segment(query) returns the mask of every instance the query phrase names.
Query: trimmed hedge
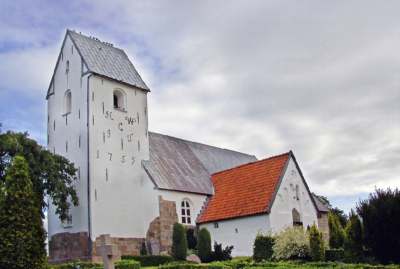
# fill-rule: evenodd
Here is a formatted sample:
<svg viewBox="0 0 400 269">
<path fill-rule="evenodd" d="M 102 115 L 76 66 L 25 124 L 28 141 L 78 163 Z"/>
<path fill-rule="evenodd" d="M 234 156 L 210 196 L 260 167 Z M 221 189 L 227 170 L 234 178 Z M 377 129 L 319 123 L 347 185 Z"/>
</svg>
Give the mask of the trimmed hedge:
<svg viewBox="0 0 400 269">
<path fill-rule="evenodd" d="M 342 249 L 329 249 L 325 250 L 325 257 L 326 261 L 343 261 L 344 259 L 344 250 Z"/>
<path fill-rule="evenodd" d="M 170 264 L 162 265 L 158 268 L 161 269 L 230 269 L 231 267 L 220 264 L 200 264 L 186 263 L 183 263 L 179 264 Z"/>
<path fill-rule="evenodd" d="M 102 264 L 87 262 L 69 262 L 71 263 L 67 263 L 55 265 L 50 265 L 46 268 L 51 269 L 74 269 L 78 268 L 83 269 L 102 269 L 104 268 Z M 132 260 L 123 260 L 115 263 L 115 268 L 118 269 L 140 269 L 140 263 L 136 261 Z"/>
<path fill-rule="evenodd" d="M 269 260 L 272 258 L 273 252 L 274 238 L 270 235 L 266 235 L 258 234 L 255 239 L 253 246 L 253 259 L 257 262 L 259 262 L 263 260 Z"/>
<path fill-rule="evenodd" d="M 133 256 L 128 255 L 120 257 L 124 260 L 134 260 L 139 262 L 142 267 L 154 266 L 158 266 L 164 264 L 174 261 L 173 257 L 164 255 L 158 255 L 138 256 Z"/>
</svg>

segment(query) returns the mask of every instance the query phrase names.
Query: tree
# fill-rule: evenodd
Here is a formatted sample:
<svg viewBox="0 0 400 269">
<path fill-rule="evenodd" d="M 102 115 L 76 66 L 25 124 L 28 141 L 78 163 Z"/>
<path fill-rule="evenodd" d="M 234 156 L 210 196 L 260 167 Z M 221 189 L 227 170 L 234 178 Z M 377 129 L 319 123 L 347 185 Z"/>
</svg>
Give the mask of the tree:
<svg viewBox="0 0 400 269">
<path fill-rule="evenodd" d="M 173 227 L 173 238 L 172 251 L 172 255 L 175 259 L 180 260 L 184 260 L 186 259 L 187 251 L 187 242 L 185 228 L 182 224 L 176 223 L 175 223 Z"/>
<path fill-rule="evenodd" d="M 315 261 L 323 261 L 325 258 L 325 251 L 324 242 L 322 237 L 322 233 L 318 230 L 315 224 L 311 226 L 309 233 L 310 254 L 312 260 Z"/>
<path fill-rule="evenodd" d="M 345 212 L 337 207 L 333 207 L 335 208 L 330 208 L 330 213 L 331 213 L 337 217 L 341 225 L 341 227 L 345 227 L 348 221 L 348 219 L 347 215 L 344 213 Z"/>
<path fill-rule="evenodd" d="M 15 156 L 5 174 L 5 180 L 2 185 L 1 191 L 0 212 L 0 268 L 17 269 L 26 269 L 24 268 L 38 269 L 43 268 L 46 258 L 45 243 L 45 233 L 42 222 L 40 210 L 35 203 L 35 196 L 32 183 L 29 177 L 28 165 L 23 156 Z"/>
<path fill-rule="evenodd" d="M 215 261 L 220 261 L 231 260 L 232 258 L 231 254 L 234 247 L 232 246 L 227 246 L 224 248 L 222 247 L 222 243 L 220 244 L 218 244 L 215 240 L 214 245 L 214 251 L 212 254 L 212 260 Z"/>
<path fill-rule="evenodd" d="M 332 214 L 334 213 L 329 212 L 328 216 L 329 234 L 329 242 L 330 248 L 336 249 L 339 248 L 343 247 L 344 236 L 344 232 L 341 224 L 337 216 L 338 215 Z"/>
<path fill-rule="evenodd" d="M 201 228 L 198 235 L 198 240 L 197 245 L 198 255 L 202 262 L 207 262 L 211 261 L 212 256 L 211 245 L 211 236 L 209 232 L 206 228 Z"/>
<path fill-rule="evenodd" d="M 270 235 L 257 234 L 253 246 L 253 259 L 257 262 L 259 262 L 263 260 L 270 260 L 272 257 L 273 252 L 274 238 Z"/>
<path fill-rule="evenodd" d="M 34 201 L 44 218 L 43 212 L 46 206 L 46 196 L 50 197 L 53 203 L 56 207 L 56 212 L 59 216 L 61 220 L 67 219 L 70 206 L 70 201 L 74 206 L 78 205 L 78 198 L 75 190 L 73 184 L 76 179 L 75 175 L 76 171 L 73 164 L 63 157 L 58 155 L 55 155 L 46 150 L 35 141 L 29 138 L 27 133 L 16 133 L 9 131 L 5 133 L 0 133 L 0 182 L 4 182 L 7 169 L 11 164 L 13 157 L 19 155 L 24 157 L 28 165 L 28 170 L 32 184 L 34 195 Z"/>
<path fill-rule="evenodd" d="M 344 246 L 344 251 L 345 259 L 351 262 L 361 262 L 363 255 L 363 236 L 362 225 L 360 220 L 358 216 L 352 211 L 351 211 L 349 219 L 345 229 Z"/>
<path fill-rule="evenodd" d="M 364 241 L 367 248 L 377 260 L 383 263 L 400 263 L 400 257 L 399 253 L 400 245 L 400 192 L 397 188 L 393 190 L 390 189 L 384 190 L 377 189 L 375 192 L 370 194 L 368 199 L 361 201 L 357 206 L 357 212 L 362 219 L 364 231 Z"/>
</svg>

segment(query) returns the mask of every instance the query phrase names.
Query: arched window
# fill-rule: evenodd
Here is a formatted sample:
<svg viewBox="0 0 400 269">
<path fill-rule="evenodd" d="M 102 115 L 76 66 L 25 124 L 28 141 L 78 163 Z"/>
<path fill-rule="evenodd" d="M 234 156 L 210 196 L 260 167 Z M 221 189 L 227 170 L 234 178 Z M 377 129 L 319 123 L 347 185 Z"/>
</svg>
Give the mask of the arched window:
<svg viewBox="0 0 400 269">
<path fill-rule="evenodd" d="M 71 113 L 72 101 L 72 95 L 70 90 L 68 90 L 65 92 L 64 99 L 64 114 L 66 114 Z"/>
<path fill-rule="evenodd" d="M 113 92 L 113 105 L 115 109 L 119 109 L 125 111 L 126 109 L 126 97 L 125 93 L 121 90 L 119 89 L 115 89 Z"/>
<path fill-rule="evenodd" d="M 192 224 L 192 222 L 191 209 L 189 200 L 185 199 L 181 201 L 181 220 L 183 224 Z"/>
<path fill-rule="evenodd" d="M 301 216 L 299 212 L 294 208 L 292 210 L 293 226 L 303 226 L 303 224 L 301 220 Z"/>
</svg>

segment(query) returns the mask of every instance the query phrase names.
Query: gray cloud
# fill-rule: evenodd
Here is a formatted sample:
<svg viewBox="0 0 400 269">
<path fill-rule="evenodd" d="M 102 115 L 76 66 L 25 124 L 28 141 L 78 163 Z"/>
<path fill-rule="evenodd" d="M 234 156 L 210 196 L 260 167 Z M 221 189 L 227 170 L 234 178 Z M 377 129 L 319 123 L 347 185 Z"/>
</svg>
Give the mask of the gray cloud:
<svg viewBox="0 0 400 269">
<path fill-rule="evenodd" d="M 126 49 L 134 63 L 153 91 L 149 94 L 150 128 L 156 131 L 255 154 L 260 158 L 293 149 L 313 190 L 326 195 L 353 195 L 372 191 L 375 187 L 400 186 L 400 59 L 400 20 L 398 16 L 399 1 L 385 1 L 385 5 L 370 1 L 337 1 L 333 2 L 315 1 L 233 1 L 228 4 L 224 1 L 191 1 L 140 2 L 124 1 L 98 1 L 96 6 L 86 4 L 85 12 L 73 4 L 74 18 L 84 18 L 84 22 L 75 22 L 72 27 L 112 42 Z M 42 49 L 46 53 L 58 45 L 59 39 Z"/>
</svg>

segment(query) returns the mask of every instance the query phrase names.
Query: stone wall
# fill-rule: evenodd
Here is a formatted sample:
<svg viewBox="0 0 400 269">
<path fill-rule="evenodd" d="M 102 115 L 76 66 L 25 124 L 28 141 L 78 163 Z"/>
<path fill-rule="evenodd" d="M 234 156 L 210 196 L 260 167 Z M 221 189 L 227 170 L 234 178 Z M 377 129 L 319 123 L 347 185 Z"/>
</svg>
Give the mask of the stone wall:
<svg viewBox="0 0 400 269">
<path fill-rule="evenodd" d="M 165 254 L 171 254 L 172 242 L 173 225 L 178 222 L 178 218 L 176 210 L 176 205 L 174 201 L 168 201 L 163 199 L 162 196 L 159 196 L 159 217 L 155 218 L 150 224 L 147 232 L 146 239 L 147 247 L 150 253 L 154 255 Z"/>
<path fill-rule="evenodd" d="M 126 255 L 140 255 L 140 250 L 142 246 L 143 243 L 145 243 L 145 238 L 130 238 L 114 237 L 110 237 L 111 243 L 112 244 L 117 246 L 121 256 Z M 97 247 L 101 246 L 104 241 L 104 239 L 105 235 L 100 235 L 102 236 L 97 237 L 95 241 L 93 242 L 92 253 L 92 261 L 97 262 L 101 262 L 102 258 L 100 254 L 96 252 Z"/>
<path fill-rule="evenodd" d="M 59 263 L 72 260 L 89 260 L 89 252 L 88 254 L 89 246 L 88 247 L 89 242 L 88 233 L 86 232 L 70 233 L 67 232 L 63 233 L 59 233 L 52 236 L 49 242 L 49 262 L 54 263 Z"/>
<path fill-rule="evenodd" d="M 319 212 L 318 217 L 318 227 L 319 229 L 322 233 L 324 241 L 329 245 L 329 230 L 328 217 L 328 213 L 326 212 Z"/>
</svg>

